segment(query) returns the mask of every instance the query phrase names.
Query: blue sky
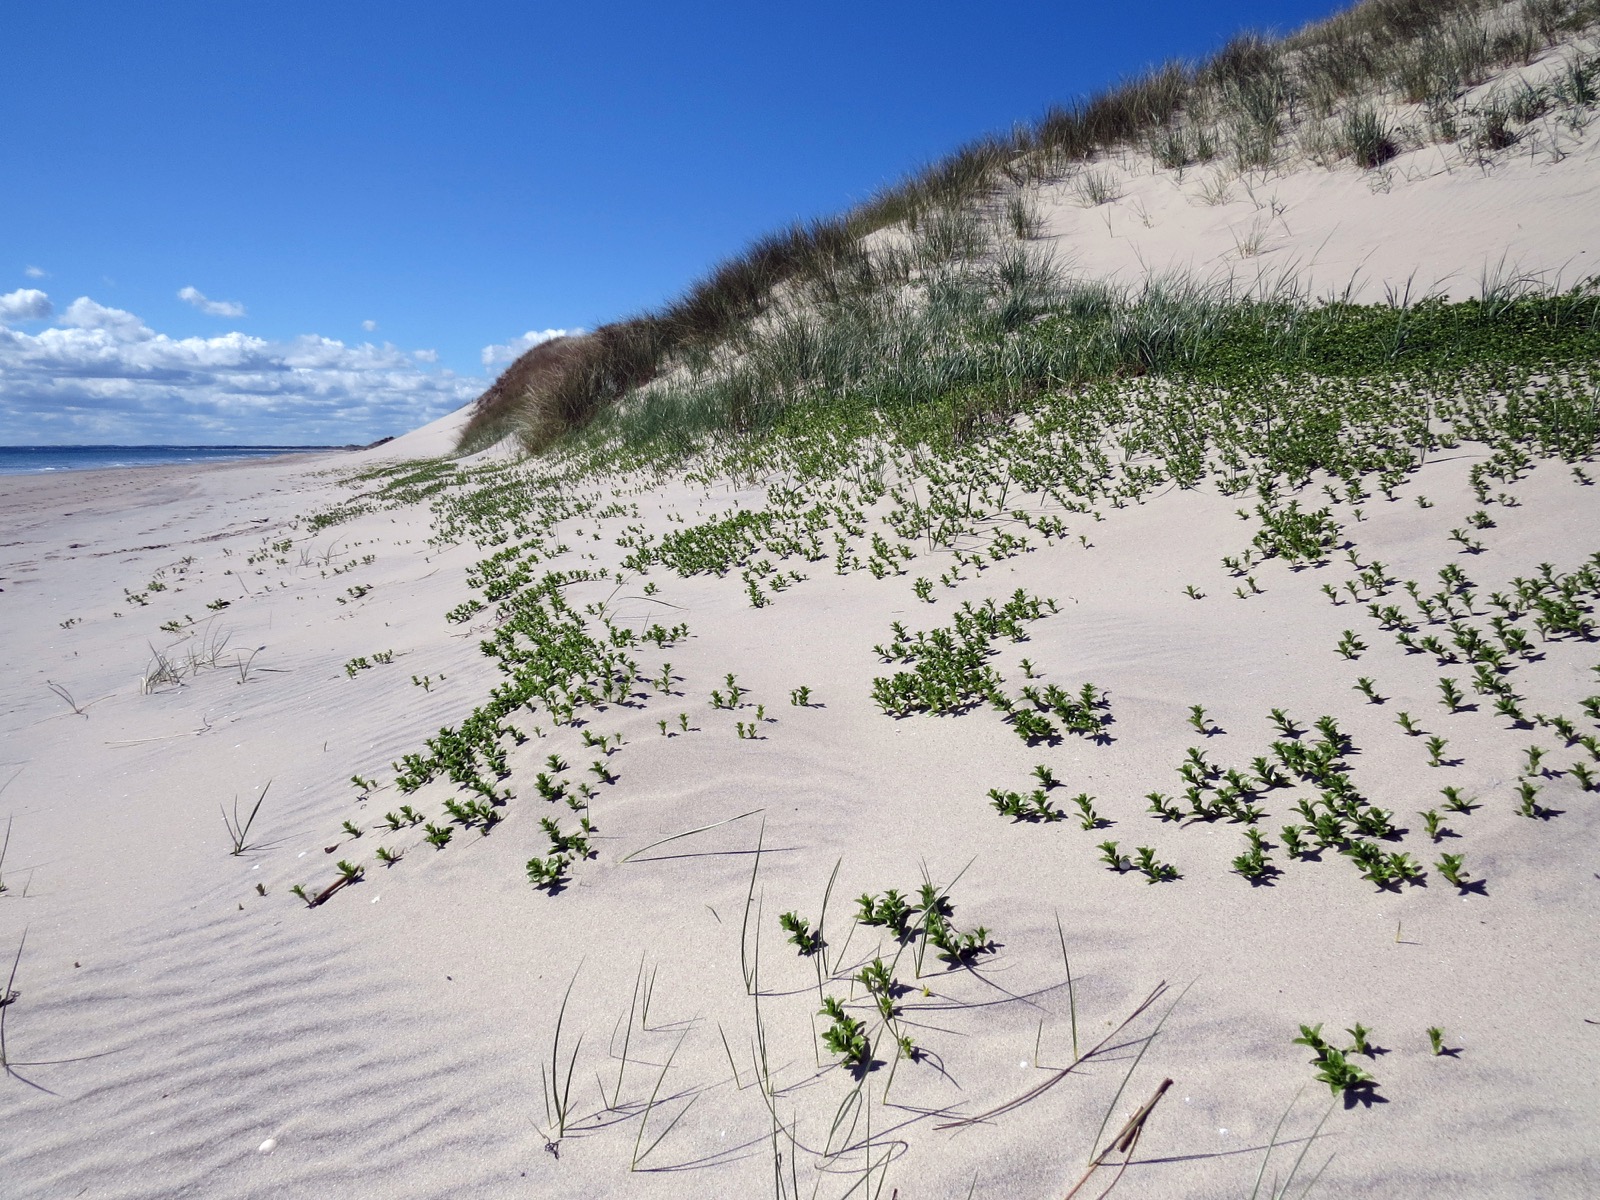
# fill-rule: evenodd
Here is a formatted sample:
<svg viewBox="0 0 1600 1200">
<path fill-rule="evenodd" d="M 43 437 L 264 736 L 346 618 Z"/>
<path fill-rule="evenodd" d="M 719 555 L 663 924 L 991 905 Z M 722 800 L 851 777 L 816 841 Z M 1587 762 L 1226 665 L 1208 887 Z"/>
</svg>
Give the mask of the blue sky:
<svg viewBox="0 0 1600 1200">
<path fill-rule="evenodd" d="M 534 331 L 588 327 L 660 303 L 754 237 L 795 219 L 835 212 L 969 138 L 1000 129 L 1166 58 L 1202 56 L 1241 28 L 1293 28 L 1338 6 L 1299 0 L 1105 4 L 814 3 L 807 5 L 273 3 L 7 5 L 0 15 L 0 90 L 8 116 L 0 162 L 0 444 L 190 441 L 288 443 L 361 441 L 406 430 L 476 395 L 519 337 Z"/>
</svg>

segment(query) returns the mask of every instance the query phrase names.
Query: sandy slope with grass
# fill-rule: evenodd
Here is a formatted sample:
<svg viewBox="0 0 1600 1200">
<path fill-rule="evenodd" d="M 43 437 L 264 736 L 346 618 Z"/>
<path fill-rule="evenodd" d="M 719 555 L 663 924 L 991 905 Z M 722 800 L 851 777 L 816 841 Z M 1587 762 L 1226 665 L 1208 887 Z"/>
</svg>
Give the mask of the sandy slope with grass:
<svg viewBox="0 0 1600 1200">
<path fill-rule="evenodd" d="M 1317 553 L 1240 560 L 1262 528 L 1254 495 L 1167 484 L 1078 511 L 1010 493 L 953 546 L 898 550 L 875 471 L 925 497 L 929 480 L 870 453 L 828 485 L 842 513 L 866 495 L 838 573 L 834 548 L 721 574 L 624 565 L 669 538 L 712 561 L 717 518 L 764 511 L 794 474 L 642 469 L 550 482 L 491 454 L 461 469 L 424 462 L 453 446 L 464 412 L 370 451 L 289 460 L 0 479 L 1 823 L 0 1179 L 6 1196 L 1061 1196 L 1169 1078 L 1120 1178 L 1115 1153 L 1078 1195 L 1177 1196 L 1316 1196 L 1585 1197 L 1600 1194 L 1600 924 L 1598 709 L 1600 652 L 1593 637 L 1600 502 L 1595 466 L 1547 457 L 1516 468 L 1471 440 L 1435 447 L 1386 494 L 1317 478 L 1292 498 L 1328 513 Z M 1050 234 L 1079 269 L 1314 267 L 1314 290 L 1473 288 L 1483 267 L 1572 278 L 1597 245 L 1593 138 L 1551 161 L 1429 173 L 1417 148 L 1384 190 L 1355 168 L 1280 173 L 1209 206 L 1160 173 L 1129 174 L 1114 204 L 1042 201 Z M 896 671 L 896 634 L 954 627 L 961 605 L 1016 602 L 1017 626 L 986 641 L 1005 688 L 1106 696 L 1032 745 L 993 707 L 890 717 L 873 696 Z M 541 572 L 559 571 L 542 640 L 510 641 L 527 662 L 620 668 L 616 694 L 518 705 L 504 719 L 504 775 L 467 761 L 403 792 L 409 755 L 454 754 L 452 733 L 509 678 L 481 650 Z M 1371 838 L 1405 868 L 1381 887 L 1333 843 L 1292 856 L 1283 829 L 1320 790 L 1288 765 L 1322 744 L 1392 828 Z M 1507 717 L 1455 639 L 1491 630 L 1501 597 L 1557 595 L 1567 584 L 1576 610 L 1537 633 L 1530 599 L 1495 641 L 1523 717 Z M 949 961 L 915 915 L 904 932 L 860 921 L 859 897 L 916 896 L 927 883 L 948 907 Z M 1310 1025 L 1375 1082 L 1334 1097 L 1297 1035 Z M 593 826 L 553 887 L 533 887 L 527 865 L 582 828 Z M 823 1034 L 847 1048 L 852 1020 L 871 1041 L 863 1070 L 842 1066 Z M 825 944 L 805 955 L 779 923 L 795 912 Z M 1265 241 L 1240 259 L 1236 230 L 1267 213 Z M 858 975 L 880 959 L 895 982 L 879 1002 Z M 1204 773 L 1198 818 L 1185 797 L 1184 765 Z M 495 522 L 532 495 L 519 525 Z M 1403 607 L 1411 626 L 1369 614 Z"/>
<path fill-rule="evenodd" d="M 1153 1116 L 1121 1186 L 1141 1195 L 1247 1195 L 1284 1109 L 1301 1097 L 1277 1135 L 1268 1181 L 1286 1172 L 1329 1107 L 1304 1050 L 1289 1043 L 1299 1023 L 1370 1027 L 1370 1102 L 1335 1107 L 1300 1171 L 1323 1195 L 1591 1195 L 1598 1185 L 1592 964 L 1599 801 L 1562 773 L 1543 782 L 1544 820 L 1517 815 L 1512 783 L 1538 741 L 1556 771 L 1584 757 L 1546 732 L 1508 732 L 1481 704 L 1450 714 L 1439 703 L 1435 663 L 1384 640 L 1348 663 L 1333 651 L 1352 618 L 1320 592 L 1355 574 L 1344 564 L 1294 571 L 1269 562 L 1254 573 L 1263 594 L 1238 600 L 1218 560 L 1248 542 L 1233 500 L 1201 487 L 1104 514 L 1077 534 L 974 573 L 922 603 L 906 578 L 810 571 L 812 578 L 758 610 L 730 576 L 573 585 L 573 601 L 608 605 L 620 625 L 688 623 L 678 645 L 638 657 L 649 676 L 670 660 L 671 690 L 587 713 L 580 729 L 523 714 L 528 743 L 510 752 L 516 794 L 489 834 L 462 827 L 441 851 L 415 829 L 388 833 L 378 822 L 404 800 L 387 767 L 442 724 L 454 723 L 494 684 L 476 642 L 490 627 L 445 620 L 477 555 L 471 545 L 431 545 L 428 509 L 385 508 L 309 533 L 303 519 L 350 494 L 331 473 L 347 460 L 131 471 L 7 480 L 4 812 L 10 818 L 0 922 L 12 954 L 2 1150 L 8 1192 L 19 1196 L 755 1195 L 772 1186 L 771 1125 L 756 1067 L 769 1069 L 786 1131 L 819 1152 L 854 1082 L 819 1045 L 815 964 L 785 943 L 777 915 L 795 909 L 815 923 L 836 864 L 825 929 L 827 962 L 844 976 L 881 954 L 903 982 L 897 1026 L 922 1049 L 915 1063 L 879 1045 L 869 1104 L 832 1135 L 836 1157 L 796 1165 L 802 1187 L 901 1195 L 1061 1195 L 1108 1135 L 1168 1076 L 1177 1082 Z M 1277 737 L 1268 709 L 1334 718 L 1354 741 L 1353 776 L 1409 830 L 1403 845 L 1428 862 L 1459 846 L 1481 891 L 1457 891 L 1432 872 L 1426 886 L 1376 892 L 1336 853 L 1290 863 L 1269 886 L 1252 887 L 1228 863 L 1244 848 L 1239 824 L 1158 822 L 1145 812 L 1148 790 L 1180 791 L 1175 769 L 1193 744 L 1219 764 L 1244 767 Z M 898 619 L 914 629 L 948 621 L 958 600 L 1004 599 L 1018 588 L 1057 600 L 1059 611 L 1000 641 L 999 670 L 1014 681 L 1095 683 L 1111 696 L 1108 745 L 1025 746 L 995 715 L 885 717 L 871 701 L 874 648 Z M 1334 507 L 1361 556 L 1413 580 L 1458 562 L 1488 591 L 1546 561 L 1570 571 L 1595 548 L 1600 499 L 1560 463 L 1527 474 L 1479 554 L 1445 537 L 1475 505 L 1466 450 L 1429 463 L 1393 501 Z M 614 782 L 598 783 L 594 855 L 556 895 L 529 886 L 524 860 L 545 850 L 533 782 L 548 754 L 565 758 L 570 780 L 599 758 Z M 855 895 L 895 887 L 912 894 L 926 873 L 952 900 L 960 928 L 985 924 L 993 947 L 958 968 L 925 953 L 920 976 L 883 928 L 852 927 Z M 668 483 L 637 495 L 638 517 L 576 518 L 558 564 L 616 567 L 627 525 L 662 530 L 760 497 L 760 490 Z M 1598 691 L 1593 643 L 1556 639 L 1518 677 L 1531 711 Z M 1049 793 L 1068 821 L 1001 820 L 987 803 L 988 788 L 1028 792 L 1047 763 L 1063 786 Z M 1149 846 L 1183 878 L 1149 885 L 1135 872 L 1111 872 L 1095 845 Z M 1457 785 L 1477 805 L 1435 846 L 1422 834 L 1416 811 L 1439 806 L 1439 787 Z M 976 1127 L 935 1128 L 1016 1099 L 1113 1034 L 1107 1046 L 1028 1104 Z M 569 1125 L 556 1157 L 540 1072 L 572 1073 Z M 311 911 L 288 893 L 336 880 L 336 860 L 365 867 L 365 877 Z M 239 856 L 219 811 L 267 792 Z M 1438 768 L 1395 712 L 1450 739 Z M 441 820 L 440 803 L 457 793 L 437 780 L 408 799 Z M 1093 795 L 1105 827 L 1084 831 L 1069 796 Z M 737 712 L 711 707 L 732 671 L 742 691 Z M 179 679 L 143 684 L 154 648 Z M 582 734 L 621 735 L 603 759 Z M 1425 1030 L 1443 1028 L 1447 1055 L 1433 1056 Z M 1205 705 L 1207 733 L 1192 730 L 1188 706 Z M 378 844 L 405 856 L 391 869 L 373 857 Z M 1352 686 L 1373 677 L 1381 704 Z"/>
<path fill-rule="evenodd" d="M 1571 286 L 1600 272 L 1600 206 L 1595 203 L 1595 164 L 1600 148 L 1593 126 L 1552 112 L 1529 122 L 1513 144 L 1493 151 L 1467 143 L 1428 141 L 1422 107 L 1392 101 L 1375 109 L 1384 128 L 1394 131 L 1387 160 L 1365 170 L 1331 149 L 1301 148 L 1299 162 L 1247 170 L 1223 161 L 1168 169 L 1143 152 L 1129 151 L 1076 167 L 1062 180 L 1020 190 L 1011 204 L 1034 228 L 1034 239 L 1076 274 L 1137 284 L 1153 274 L 1226 282 L 1244 290 L 1272 292 L 1285 287 L 1307 295 L 1373 303 L 1435 295 L 1464 298 L 1517 279 L 1534 279 L 1550 286 Z M 1581 40 L 1552 49 L 1526 67 L 1500 73 L 1458 99 L 1462 111 L 1497 111 L 1525 90 L 1555 89 L 1570 63 L 1594 56 L 1594 42 Z"/>
</svg>

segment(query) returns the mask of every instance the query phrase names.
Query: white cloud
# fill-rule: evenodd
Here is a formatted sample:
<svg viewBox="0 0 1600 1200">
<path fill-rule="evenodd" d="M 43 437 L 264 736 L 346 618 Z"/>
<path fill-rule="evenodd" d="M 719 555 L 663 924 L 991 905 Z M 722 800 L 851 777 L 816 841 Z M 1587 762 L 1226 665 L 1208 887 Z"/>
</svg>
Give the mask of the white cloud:
<svg viewBox="0 0 1600 1200">
<path fill-rule="evenodd" d="M 50 317 L 53 312 L 53 307 L 46 293 L 39 289 L 17 289 L 9 294 L 0 295 L 0 323 L 21 320 L 41 320 Z"/>
<path fill-rule="evenodd" d="M 103 306 L 87 297 L 79 297 L 70 304 L 60 319 L 60 324 L 77 329 L 101 331 L 121 342 L 136 342 L 146 340 L 155 335 L 138 317 L 127 311 Z"/>
<path fill-rule="evenodd" d="M 369 441 L 417 427 L 473 399 L 485 381 L 432 366 L 433 351 L 410 352 L 394 346 L 353 345 L 314 334 L 277 342 L 234 331 L 210 337 L 175 338 L 153 330 L 135 315 L 80 296 L 52 324 L 35 335 L 0 327 L 0 444 L 99 443 L 187 443 L 340 444 Z M 15 292 L 0 301 L 22 303 Z"/>
<path fill-rule="evenodd" d="M 361 326 L 363 330 L 370 333 L 377 330 L 379 324 L 374 320 L 368 319 L 361 322 Z"/>
<path fill-rule="evenodd" d="M 540 331 L 529 331 L 505 344 L 492 344 L 484 347 L 481 353 L 482 363 L 486 368 L 513 361 L 531 348 L 543 342 L 566 336 L 573 336 L 583 333 L 583 329 L 547 329 Z"/>
<path fill-rule="evenodd" d="M 34 279 L 45 278 L 48 273 L 40 267 L 33 265 L 27 265 L 24 270 L 24 275 L 29 278 Z"/>
<path fill-rule="evenodd" d="M 193 286 L 186 286 L 177 293 L 178 298 L 208 315 L 220 317 L 235 318 L 246 316 L 245 305 L 232 301 L 211 300 Z"/>
</svg>

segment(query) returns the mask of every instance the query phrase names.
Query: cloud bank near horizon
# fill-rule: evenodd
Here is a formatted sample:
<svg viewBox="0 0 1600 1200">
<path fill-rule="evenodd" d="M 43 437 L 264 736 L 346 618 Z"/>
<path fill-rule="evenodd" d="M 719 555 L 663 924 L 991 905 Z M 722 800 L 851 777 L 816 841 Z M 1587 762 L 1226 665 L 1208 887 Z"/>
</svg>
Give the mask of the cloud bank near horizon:
<svg viewBox="0 0 1600 1200">
<path fill-rule="evenodd" d="M 290 444 L 346 444 L 406 432 L 461 406 L 481 392 L 485 381 L 433 366 L 438 354 L 431 350 L 406 351 L 387 343 L 355 345 L 313 334 L 278 342 L 235 331 L 208 337 L 175 338 L 153 330 L 133 313 L 99 304 L 87 296 L 76 298 L 47 327 L 32 333 L 10 327 L 13 323 L 51 320 L 56 310 L 45 292 L 27 287 L 0 297 L 0 444 L 233 443 Z M 192 288 L 185 288 L 221 316 L 234 316 L 232 303 L 211 301 Z"/>
</svg>

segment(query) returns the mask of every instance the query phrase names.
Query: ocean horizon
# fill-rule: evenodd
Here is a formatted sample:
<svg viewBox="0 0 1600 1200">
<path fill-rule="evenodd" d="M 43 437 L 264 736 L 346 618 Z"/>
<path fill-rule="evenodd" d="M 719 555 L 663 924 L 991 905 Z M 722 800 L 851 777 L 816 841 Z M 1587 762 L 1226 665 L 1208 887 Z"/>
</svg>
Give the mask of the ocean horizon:
<svg viewBox="0 0 1600 1200">
<path fill-rule="evenodd" d="M 0 446 L 0 475 L 52 473 L 56 472 L 229 461 L 341 449 L 345 446 L 173 445 L 61 445 L 57 446 Z"/>
</svg>

